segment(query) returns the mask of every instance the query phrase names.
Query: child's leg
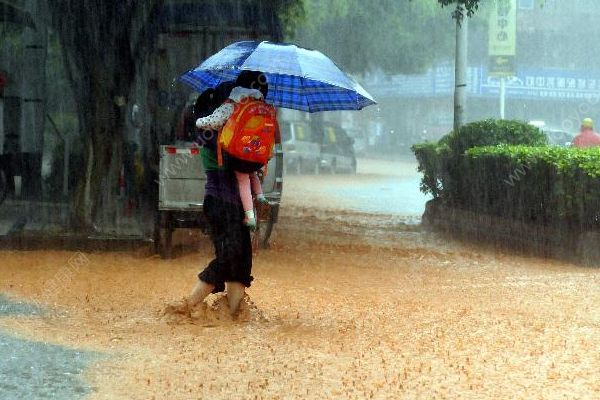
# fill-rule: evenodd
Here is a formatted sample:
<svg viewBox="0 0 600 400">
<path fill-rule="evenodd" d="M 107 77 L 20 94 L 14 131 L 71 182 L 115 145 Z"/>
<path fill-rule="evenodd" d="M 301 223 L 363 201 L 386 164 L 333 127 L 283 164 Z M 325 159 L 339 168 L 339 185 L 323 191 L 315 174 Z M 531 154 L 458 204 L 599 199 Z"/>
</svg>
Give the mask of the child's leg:
<svg viewBox="0 0 600 400">
<path fill-rule="evenodd" d="M 235 172 L 238 183 L 239 191 L 242 204 L 244 211 L 248 211 L 253 210 L 253 205 L 251 187 L 249 174 L 236 171 Z"/>
<path fill-rule="evenodd" d="M 261 184 L 257 172 L 252 172 L 254 173 L 249 174 L 250 183 L 252 191 L 255 195 L 259 195 L 263 193 Z"/>
</svg>

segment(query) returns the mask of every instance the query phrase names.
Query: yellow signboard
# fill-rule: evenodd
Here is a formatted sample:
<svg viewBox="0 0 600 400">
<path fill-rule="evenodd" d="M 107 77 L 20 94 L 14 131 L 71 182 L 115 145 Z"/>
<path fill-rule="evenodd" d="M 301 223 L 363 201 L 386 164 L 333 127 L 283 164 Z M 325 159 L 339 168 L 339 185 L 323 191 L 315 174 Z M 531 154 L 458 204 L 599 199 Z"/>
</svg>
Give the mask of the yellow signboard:
<svg viewBox="0 0 600 400">
<path fill-rule="evenodd" d="M 495 0 L 492 10 L 489 23 L 489 40 L 490 74 L 493 76 L 507 76 L 514 75 L 514 59 L 516 54 L 517 0 Z"/>
<path fill-rule="evenodd" d="M 516 52 L 516 0 L 496 0 L 492 12 L 489 24 L 489 56 L 497 55 L 504 56 L 514 56 Z"/>
</svg>

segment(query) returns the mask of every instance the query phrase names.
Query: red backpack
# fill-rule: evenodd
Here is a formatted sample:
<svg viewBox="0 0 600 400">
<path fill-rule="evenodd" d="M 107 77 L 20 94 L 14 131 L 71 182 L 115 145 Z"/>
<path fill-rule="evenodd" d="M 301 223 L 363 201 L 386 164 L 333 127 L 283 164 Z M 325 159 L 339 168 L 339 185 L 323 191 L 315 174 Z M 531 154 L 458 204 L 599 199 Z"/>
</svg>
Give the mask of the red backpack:
<svg viewBox="0 0 600 400">
<path fill-rule="evenodd" d="M 217 141 L 218 148 L 217 153 L 219 167 L 223 164 L 223 151 L 233 158 L 259 167 L 266 165 L 272 156 L 278 126 L 275 108 L 261 100 L 247 99 L 241 103 L 234 103 L 234 111 L 220 132 Z"/>
</svg>

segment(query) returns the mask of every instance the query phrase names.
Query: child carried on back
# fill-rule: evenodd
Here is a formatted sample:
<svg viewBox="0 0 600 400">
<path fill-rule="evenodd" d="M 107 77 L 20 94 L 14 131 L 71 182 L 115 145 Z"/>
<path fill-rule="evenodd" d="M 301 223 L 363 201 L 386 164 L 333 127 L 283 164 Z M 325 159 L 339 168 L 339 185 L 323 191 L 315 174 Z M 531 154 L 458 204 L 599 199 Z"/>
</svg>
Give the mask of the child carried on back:
<svg viewBox="0 0 600 400">
<path fill-rule="evenodd" d="M 278 129 L 275 109 L 263 101 L 268 90 L 265 76 L 259 72 L 249 71 L 243 71 L 236 81 L 236 86 L 232 89 L 228 99 L 210 115 L 196 120 L 196 127 L 200 129 L 211 129 L 219 131 L 217 142 L 217 155 L 219 167 L 226 163 L 228 169 L 235 171 L 239 189 L 240 199 L 245 213 L 244 224 L 251 229 L 255 229 L 257 224 L 253 206 L 252 193 L 256 195 L 258 202 L 269 204 L 263 193 L 257 171 L 264 167 L 272 155 L 276 133 Z"/>
</svg>

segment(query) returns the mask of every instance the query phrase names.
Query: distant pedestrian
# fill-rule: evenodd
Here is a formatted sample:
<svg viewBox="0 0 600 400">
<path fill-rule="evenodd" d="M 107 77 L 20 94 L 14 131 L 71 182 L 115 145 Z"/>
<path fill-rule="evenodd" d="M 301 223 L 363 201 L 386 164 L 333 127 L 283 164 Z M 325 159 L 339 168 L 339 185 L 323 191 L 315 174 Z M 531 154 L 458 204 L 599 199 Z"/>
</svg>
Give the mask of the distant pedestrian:
<svg viewBox="0 0 600 400">
<path fill-rule="evenodd" d="M 580 133 L 574 138 L 573 143 L 574 147 L 582 148 L 600 146 L 600 136 L 594 130 L 594 124 L 592 118 L 585 118 L 582 122 Z"/>
</svg>

